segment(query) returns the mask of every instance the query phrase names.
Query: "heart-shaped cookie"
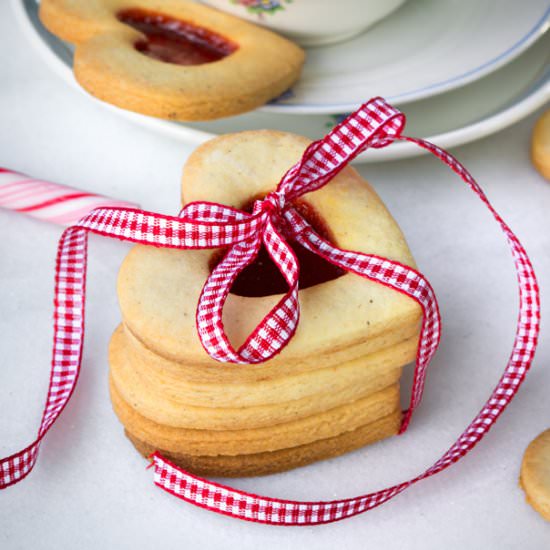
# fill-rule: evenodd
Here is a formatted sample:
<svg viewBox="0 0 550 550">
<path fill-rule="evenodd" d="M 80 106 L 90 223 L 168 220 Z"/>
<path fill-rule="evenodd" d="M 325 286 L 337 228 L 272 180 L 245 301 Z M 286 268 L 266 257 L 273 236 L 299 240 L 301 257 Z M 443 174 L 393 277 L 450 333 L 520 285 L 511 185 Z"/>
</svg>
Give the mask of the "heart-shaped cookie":
<svg viewBox="0 0 550 550">
<path fill-rule="evenodd" d="M 62 39 L 76 45 L 74 60 L 74 76 L 86 90 L 100 99 L 126 109 L 158 117 L 176 120 L 205 120 L 228 116 L 254 109 L 284 92 L 298 78 L 304 59 L 304 52 L 291 42 L 271 32 L 209 7 L 184 0 L 43 0 L 40 5 L 40 18 L 48 29 Z"/>
<path fill-rule="evenodd" d="M 398 383 L 402 366 L 413 359 L 416 349 L 421 310 L 415 301 L 382 285 L 332 268 L 306 255 L 294 244 L 303 273 L 300 290 L 301 321 L 294 337 L 281 353 L 261 365 L 231 365 L 218 363 L 205 353 L 196 334 L 195 315 L 197 301 L 205 279 L 221 256 L 220 250 L 174 250 L 137 246 L 129 254 L 120 269 L 118 291 L 124 326 L 114 334 L 110 353 L 112 394 L 115 410 L 138 449 L 159 448 L 182 464 L 213 473 L 218 464 L 218 475 L 232 475 L 236 466 L 248 461 L 247 474 L 276 471 L 335 454 L 396 433 L 400 419 Z M 195 201 L 211 201 L 245 209 L 256 199 L 272 191 L 283 175 L 301 156 L 309 141 L 298 136 L 275 131 L 254 131 L 220 137 L 205 144 L 192 154 L 183 170 L 183 204 Z M 413 266 L 414 262 L 399 228 L 372 188 L 351 168 L 346 168 L 326 186 L 309 194 L 295 207 L 325 236 L 341 248 L 373 253 Z M 278 300 L 267 258 L 259 258 L 238 277 L 224 310 L 224 327 L 235 345 L 239 344 Z"/>
</svg>

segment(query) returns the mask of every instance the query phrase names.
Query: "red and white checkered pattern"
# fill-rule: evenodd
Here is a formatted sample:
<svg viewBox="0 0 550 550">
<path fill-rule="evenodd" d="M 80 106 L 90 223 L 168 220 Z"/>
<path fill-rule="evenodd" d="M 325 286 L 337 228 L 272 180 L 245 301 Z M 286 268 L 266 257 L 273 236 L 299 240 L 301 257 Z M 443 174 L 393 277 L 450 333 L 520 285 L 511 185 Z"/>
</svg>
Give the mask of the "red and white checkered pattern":
<svg viewBox="0 0 550 550">
<path fill-rule="evenodd" d="M 213 203 L 192 203 L 177 217 L 164 216 L 129 208 L 99 208 L 66 231 L 60 240 L 56 272 L 54 348 L 49 393 L 37 439 L 23 450 L 0 461 L 0 489 L 16 483 L 28 474 L 35 463 L 40 442 L 66 405 L 74 389 L 80 368 L 83 339 L 87 233 L 91 232 L 132 242 L 182 249 L 228 246 L 230 250 L 206 282 L 197 311 L 200 338 L 207 351 L 220 360 L 240 363 L 265 361 L 283 348 L 294 333 L 299 313 L 297 294 L 298 264 L 283 235 L 291 233 L 305 246 L 336 265 L 408 295 L 419 303 L 424 313 L 410 406 L 404 417 L 402 432 L 406 429 L 413 411 L 421 399 L 427 366 L 439 342 L 440 322 L 437 304 L 432 288 L 420 273 L 404 265 L 376 256 L 338 249 L 320 237 L 288 203 L 292 200 L 325 184 L 353 158 L 367 147 L 384 147 L 399 138 L 412 141 L 436 155 L 463 179 L 488 207 L 507 236 L 516 265 L 520 295 L 520 315 L 512 353 L 503 375 L 484 407 L 449 450 L 427 470 L 414 478 L 381 491 L 348 499 L 325 502 L 295 502 L 249 494 L 192 475 L 176 467 L 157 453 L 152 456 L 156 484 L 179 498 L 208 509 L 242 519 L 279 525 L 311 525 L 339 520 L 364 512 L 385 502 L 420 480 L 438 473 L 464 456 L 482 439 L 517 392 L 533 359 L 539 332 L 539 293 L 533 268 L 521 244 L 496 212 L 472 177 L 456 159 L 436 146 L 425 141 L 401 136 L 405 116 L 377 97 L 363 106 L 325 137 L 308 148 L 301 161 L 287 172 L 275 192 L 256 204 L 251 214 Z M 232 283 L 240 271 L 254 259 L 262 241 L 289 284 L 289 291 L 259 325 L 239 350 L 234 350 L 226 338 L 221 321 L 221 310 Z"/>
</svg>

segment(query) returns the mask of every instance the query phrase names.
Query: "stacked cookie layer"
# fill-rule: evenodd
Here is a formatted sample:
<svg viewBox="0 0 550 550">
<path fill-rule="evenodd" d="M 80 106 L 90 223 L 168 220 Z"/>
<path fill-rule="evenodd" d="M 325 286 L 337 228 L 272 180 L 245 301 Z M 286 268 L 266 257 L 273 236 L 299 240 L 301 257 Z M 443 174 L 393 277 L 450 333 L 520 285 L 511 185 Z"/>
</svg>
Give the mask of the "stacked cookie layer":
<svg viewBox="0 0 550 550">
<path fill-rule="evenodd" d="M 301 322 L 293 339 L 280 355 L 261 365 L 232 365 L 215 362 L 204 351 L 195 332 L 195 308 L 216 251 L 181 251 L 138 246 L 131 251 L 120 270 L 118 291 L 124 323 L 113 334 L 110 351 L 112 401 L 115 410 L 136 448 L 145 455 L 157 449 L 176 463 L 199 474 L 227 476 L 255 475 L 284 470 L 351 450 L 397 433 L 400 424 L 399 381 L 403 366 L 415 358 L 421 310 L 412 300 L 383 286 L 349 274 L 300 290 Z M 294 135 L 263 131 L 224 136 L 205 144 L 191 156 L 184 170 L 184 201 L 207 200 L 240 207 L 273 189 L 287 168 L 296 162 L 309 142 Z M 308 207 L 327 225 L 337 246 L 376 254 L 414 265 L 402 234 L 374 191 L 351 169 L 346 169 L 325 187 L 307 196 Z M 280 298 L 276 295 L 253 297 L 230 295 L 224 311 L 224 324 L 230 340 L 237 346 Z"/>
</svg>

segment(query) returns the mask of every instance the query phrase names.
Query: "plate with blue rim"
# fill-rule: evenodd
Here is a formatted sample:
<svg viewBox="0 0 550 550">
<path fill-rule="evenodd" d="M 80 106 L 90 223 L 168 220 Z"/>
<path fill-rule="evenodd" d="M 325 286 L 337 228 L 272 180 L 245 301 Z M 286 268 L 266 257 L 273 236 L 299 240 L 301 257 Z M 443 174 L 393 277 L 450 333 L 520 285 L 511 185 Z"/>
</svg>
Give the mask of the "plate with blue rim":
<svg viewBox="0 0 550 550">
<path fill-rule="evenodd" d="M 492 134 L 522 119 L 550 101 L 550 33 L 543 33 L 513 59 L 481 77 L 461 86 L 400 106 L 407 117 L 406 134 L 430 140 L 445 149 L 458 146 Z M 350 108 L 334 113 L 298 114 L 292 111 L 284 112 L 264 108 L 245 114 L 214 121 L 186 123 L 158 119 L 124 110 L 95 99 L 83 91 L 86 96 L 96 102 L 99 108 L 106 108 L 114 113 L 159 134 L 177 139 L 191 145 L 198 145 L 218 135 L 231 132 L 267 128 L 292 132 L 319 139 L 344 117 Z M 48 32 L 39 21 L 36 0 L 11 0 L 17 19 L 30 42 L 51 68 L 70 85 L 81 90 L 72 73 L 72 48 Z M 406 158 L 422 154 L 423 150 L 407 142 L 397 142 L 386 148 L 366 151 L 357 158 L 355 162 L 373 162 Z M 359 103 L 381 93 L 377 92 L 363 95 Z M 397 104 L 390 96 L 385 99 Z M 412 4 L 420 0 L 409 0 Z"/>
<path fill-rule="evenodd" d="M 519 2 L 515 0 L 408 0 L 399 9 L 359 36 L 341 43 L 307 49 L 305 65 L 300 79 L 288 92 L 265 107 L 265 111 L 289 114 L 333 114 L 355 110 L 365 98 L 380 95 L 392 103 L 402 105 L 456 89 L 494 72 L 519 56 L 538 40 L 550 28 L 550 3 L 546 0 L 531 0 Z"/>
</svg>

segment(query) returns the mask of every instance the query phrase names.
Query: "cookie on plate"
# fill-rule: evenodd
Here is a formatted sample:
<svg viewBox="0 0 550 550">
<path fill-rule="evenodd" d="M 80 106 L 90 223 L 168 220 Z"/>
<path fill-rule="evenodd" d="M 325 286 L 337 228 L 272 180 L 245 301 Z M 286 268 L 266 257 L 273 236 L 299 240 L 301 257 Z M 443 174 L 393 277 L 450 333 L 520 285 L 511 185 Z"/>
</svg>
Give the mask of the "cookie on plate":
<svg viewBox="0 0 550 550">
<path fill-rule="evenodd" d="M 77 81 L 95 97 L 122 108 L 157 117 L 175 120 L 208 120 L 239 114 L 262 105 L 283 93 L 298 79 L 304 59 L 304 52 L 293 43 L 269 31 L 207 6 L 184 0 L 41 0 L 40 17 L 45 26 L 58 37 L 75 45 L 74 71 Z"/>
</svg>

